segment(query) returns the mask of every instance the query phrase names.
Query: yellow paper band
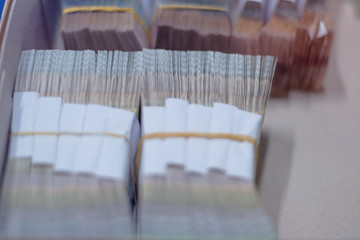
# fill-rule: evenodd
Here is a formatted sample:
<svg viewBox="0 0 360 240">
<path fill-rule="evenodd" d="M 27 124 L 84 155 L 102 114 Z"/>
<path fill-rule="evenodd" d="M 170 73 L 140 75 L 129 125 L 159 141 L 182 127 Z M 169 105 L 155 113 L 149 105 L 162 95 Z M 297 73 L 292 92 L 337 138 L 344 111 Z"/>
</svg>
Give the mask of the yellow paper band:
<svg viewBox="0 0 360 240">
<path fill-rule="evenodd" d="M 163 5 L 158 8 L 158 10 L 170 10 L 168 9 L 194 10 L 213 11 L 218 11 L 228 13 L 228 10 L 224 8 L 220 7 L 204 5 L 186 4 L 170 4 L 168 5 Z"/>
<path fill-rule="evenodd" d="M 168 132 L 166 133 L 155 133 L 143 135 L 140 140 L 138 146 L 136 160 L 136 170 L 137 178 L 135 179 L 138 179 L 138 175 L 142 150 L 143 141 L 151 139 L 178 138 L 195 138 L 216 139 L 227 139 L 240 142 L 248 142 L 252 144 L 253 144 L 255 153 L 255 166 L 257 166 L 258 158 L 258 145 L 256 139 L 253 138 L 249 136 L 244 135 L 240 135 L 220 133 L 210 133 L 188 132 Z M 254 171 L 256 170 L 255 168 Z"/>
<path fill-rule="evenodd" d="M 133 112 L 138 116 L 139 116 L 139 108 L 126 108 L 125 110 Z"/>
<path fill-rule="evenodd" d="M 129 142 L 126 136 L 121 134 L 117 134 L 109 132 L 86 132 L 82 133 L 72 132 L 15 132 L 17 133 L 12 133 L 11 136 L 89 136 L 100 135 L 113 137 L 117 138 L 121 138 L 125 139 L 126 142 Z"/>
<path fill-rule="evenodd" d="M 145 24 L 139 15 L 131 8 L 126 8 L 110 6 L 79 6 L 77 7 L 73 7 L 65 8 L 62 13 L 62 18 L 63 18 L 65 14 L 73 13 L 78 12 L 125 12 L 133 14 L 136 20 L 139 22 L 143 29 L 146 35 L 149 40 L 151 39 L 151 36 Z"/>
</svg>

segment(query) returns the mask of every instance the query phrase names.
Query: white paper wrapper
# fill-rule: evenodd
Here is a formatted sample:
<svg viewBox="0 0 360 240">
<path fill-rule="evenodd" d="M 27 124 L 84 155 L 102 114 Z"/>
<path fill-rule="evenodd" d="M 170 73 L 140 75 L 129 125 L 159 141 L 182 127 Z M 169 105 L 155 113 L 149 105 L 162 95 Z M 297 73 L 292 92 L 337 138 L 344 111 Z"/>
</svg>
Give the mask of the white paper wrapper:
<svg viewBox="0 0 360 240">
<path fill-rule="evenodd" d="M 92 174 L 94 173 L 99 159 L 103 142 L 103 135 L 86 135 L 82 137 L 82 138 L 76 159 L 75 171 L 79 173 L 83 173 Z M 83 131 L 87 133 L 96 132 L 101 133 L 105 131 L 106 122 L 108 114 L 110 108 L 105 106 L 89 104 L 87 108 L 86 116 Z"/>
<path fill-rule="evenodd" d="M 166 132 L 187 132 L 187 112 L 188 102 L 180 99 L 167 99 L 165 105 L 166 105 L 165 110 L 165 127 Z M 186 139 L 182 138 L 169 138 L 165 139 L 166 153 L 166 161 L 167 165 L 172 164 L 183 166 L 185 164 L 186 152 Z"/>
<path fill-rule="evenodd" d="M 13 133 L 26 132 L 33 132 L 34 130 L 35 118 L 37 106 L 38 97 L 38 93 L 32 92 L 14 92 L 14 102 L 13 113 L 12 117 L 11 130 Z M 9 155 L 10 159 L 15 158 L 30 158 L 33 156 L 33 152 L 34 136 L 13 136 L 11 139 Z"/>
<path fill-rule="evenodd" d="M 226 104 L 218 103 L 214 103 L 213 106 L 210 129 L 210 133 L 227 133 L 231 134 L 233 125 L 234 115 L 236 111 L 236 107 Z M 228 154 L 228 149 L 231 141 L 227 139 L 211 139 L 209 141 L 207 159 L 207 170 L 215 169 L 220 170 L 225 170 L 227 156 Z"/>
<path fill-rule="evenodd" d="M 68 135 L 62 135 L 64 136 L 59 136 L 57 156 L 55 166 L 55 171 L 64 172 L 75 172 L 75 162 L 78 150 L 81 144 L 82 136 Z M 84 124 L 86 113 L 86 105 L 76 104 L 64 104 L 62 110 L 59 132 L 66 132 L 81 133 L 83 132 Z"/>
<path fill-rule="evenodd" d="M 206 168 L 208 144 L 208 140 L 200 138 L 190 138 L 187 140 L 186 171 L 198 173 L 205 174 L 207 170 Z M 187 124 L 189 132 L 209 132 L 210 128 L 212 112 L 212 108 L 200 105 L 190 104 L 188 107 L 188 111 Z"/>
<path fill-rule="evenodd" d="M 227 162 L 226 165 L 226 174 L 230 176 L 239 177 L 244 179 L 248 181 L 254 181 L 255 154 L 254 156 L 255 150 L 253 144 L 248 142 L 238 142 L 232 141 L 230 144 Z M 238 134 L 248 136 L 258 140 L 261 129 L 262 116 L 257 114 L 252 113 L 240 110 L 237 110 L 235 114 L 233 126 L 233 134 Z"/>
<path fill-rule="evenodd" d="M 141 165 L 141 169 L 143 176 L 155 174 L 159 174 L 162 175 L 166 173 L 166 159 L 164 155 L 164 140 L 160 139 L 150 139 L 143 142 Z M 142 133 L 143 135 L 152 133 L 157 132 L 165 132 L 165 107 L 142 107 Z"/>
<path fill-rule="evenodd" d="M 60 125 L 60 117 L 62 105 L 62 99 L 53 97 L 43 97 L 38 99 L 38 104 L 37 113 L 35 119 L 34 132 L 58 132 Z M 58 136 L 46 136 L 34 135 L 34 147 L 33 164 L 54 164 L 56 160 L 57 151 L 58 143 Z"/>
<path fill-rule="evenodd" d="M 106 178 L 110 178 L 120 180 L 124 180 L 127 176 L 129 164 L 130 156 L 130 146 L 129 142 L 131 139 L 131 131 L 134 120 L 136 116 L 134 112 L 132 112 L 120 109 L 111 108 L 109 111 L 105 131 L 106 132 L 123 135 L 129 140 L 127 141 L 125 138 L 120 138 L 109 136 L 104 136 L 103 142 L 99 159 L 96 169 L 96 174 L 101 177 Z"/>
</svg>

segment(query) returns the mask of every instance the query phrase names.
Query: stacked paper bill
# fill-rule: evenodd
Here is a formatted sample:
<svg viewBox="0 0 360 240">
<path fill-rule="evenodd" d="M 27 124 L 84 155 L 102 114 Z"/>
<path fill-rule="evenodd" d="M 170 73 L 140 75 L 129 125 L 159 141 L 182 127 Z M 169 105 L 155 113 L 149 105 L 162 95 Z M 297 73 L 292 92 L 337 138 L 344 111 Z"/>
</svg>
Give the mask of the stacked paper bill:
<svg viewBox="0 0 360 240">
<path fill-rule="evenodd" d="M 134 238 L 153 239 L 270 239 L 277 237 L 259 201 L 254 184 L 259 138 L 276 62 L 274 57 L 248 56 L 210 52 L 188 52 L 157 50 L 145 50 L 141 52 L 71 51 L 30 50 L 23 53 L 20 61 L 15 89 L 9 153 L 3 184 L 0 207 L 0 236 L 15 238 L 111 238 L 130 239 Z"/>
<path fill-rule="evenodd" d="M 139 191 L 138 220 L 141 239 L 276 239 L 276 234 L 258 199 L 254 183 L 256 165 L 258 140 L 260 135 L 262 120 L 270 90 L 275 63 L 274 58 L 258 57 L 248 57 L 215 53 L 190 52 L 186 54 L 179 52 L 158 51 L 152 54 L 146 54 L 146 77 L 143 86 L 141 121 L 143 143 L 140 147 L 139 177 L 138 181 Z"/>
<path fill-rule="evenodd" d="M 20 62 L 15 89 L 9 158 L 6 167 L 2 192 L 0 236 L 18 238 L 24 237 L 41 238 L 101 238 L 111 237 L 134 238 L 136 229 L 134 218 L 134 176 L 130 169 L 135 157 L 140 128 L 136 111 L 139 105 L 139 87 L 136 76 L 132 78 L 132 83 L 129 87 L 124 81 L 128 64 L 137 69 L 134 57 L 129 57 L 130 53 L 83 51 L 85 52 L 32 50 L 23 52 Z M 112 64 L 114 58 L 117 64 Z"/>
</svg>

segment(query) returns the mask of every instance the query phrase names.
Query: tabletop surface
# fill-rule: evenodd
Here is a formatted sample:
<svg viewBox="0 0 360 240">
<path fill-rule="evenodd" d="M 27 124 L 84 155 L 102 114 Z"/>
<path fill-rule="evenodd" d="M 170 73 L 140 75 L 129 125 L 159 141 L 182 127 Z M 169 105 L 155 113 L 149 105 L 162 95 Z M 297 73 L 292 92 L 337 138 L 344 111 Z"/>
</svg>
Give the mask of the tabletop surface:
<svg viewBox="0 0 360 240">
<path fill-rule="evenodd" d="M 360 18 L 355 14 L 354 7 L 348 2 L 344 2 L 338 5 L 335 38 L 325 84 L 324 92 L 317 94 L 310 94 L 299 92 L 292 92 L 287 99 L 273 99 L 269 101 L 263 128 L 263 133 L 261 146 L 264 158 L 263 168 L 259 183 L 260 195 L 265 209 L 271 217 L 279 232 L 279 238 L 288 240 L 295 239 L 360 239 L 360 125 Z"/>
</svg>

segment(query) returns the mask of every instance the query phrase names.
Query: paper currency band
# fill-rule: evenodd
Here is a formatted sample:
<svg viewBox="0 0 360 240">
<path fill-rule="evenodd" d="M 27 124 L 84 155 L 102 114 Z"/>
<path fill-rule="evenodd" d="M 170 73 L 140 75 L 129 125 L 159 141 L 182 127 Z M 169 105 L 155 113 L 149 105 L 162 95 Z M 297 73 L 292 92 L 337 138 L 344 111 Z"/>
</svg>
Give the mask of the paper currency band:
<svg viewBox="0 0 360 240">
<path fill-rule="evenodd" d="M 78 7 L 73 7 L 65 8 L 62 13 L 62 20 L 65 14 L 66 14 L 78 12 L 125 12 L 133 14 L 136 20 L 139 22 L 143 29 L 149 41 L 151 38 L 151 36 L 144 22 L 141 18 L 137 13 L 136 11 L 131 8 L 126 8 L 110 6 L 76 6 Z"/>
<path fill-rule="evenodd" d="M 143 141 L 153 139 L 176 138 L 194 138 L 215 139 L 226 139 L 235 141 L 240 142 L 247 142 L 251 143 L 254 147 L 255 165 L 257 167 L 258 157 L 258 145 L 256 139 L 246 135 L 231 134 L 221 133 L 210 133 L 190 132 L 168 132 L 164 133 L 155 133 L 143 135 L 139 141 L 137 152 L 136 161 L 136 175 L 137 173 L 136 180 L 138 178 L 142 149 Z M 256 168 L 253 170 L 256 171 Z"/>
<path fill-rule="evenodd" d="M 222 12 L 226 13 L 230 21 L 230 18 L 228 10 L 225 8 L 207 5 L 186 4 L 185 4 L 164 4 L 166 5 L 162 5 L 157 9 L 156 16 L 159 16 L 160 12 L 164 10 L 192 10 L 211 11 L 215 11 Z M 154 18 L 154 20 L 152 24 L 152 33 L 156 23 L 156 18 Z"/>
<path fill-rule="evenodd" d="M 86 132 L 82 133 L 72 132 L 29 132 L 23 131 L 25 132 L 16 132 L 11 134 L 11 136 L 15 137 L 18 136 L 95 136 L 97 135 L 108 136 L 116 138 L 121 138 L 125 139 L 125 141 L 129 143 L 129 141 L 127 137 L 125 135 L 112 133 L 110 132 Z"/>
<path fill-rule="evenodd" d="M 171 4 L 167 5 L 163 5 L 158 8 L 158 12 L 162 10 L 176 9 L 183 10 L 195 10 L 212 11 L 218 11 L 228 13 L 228 10 L 225 8 L 213 6 L 207 5 L 186 4 L 185 4 Z"/>
<path fill-rule="evenodd" d="M 135 112 L 136 115 L 139 116 L 139 108 L 127 108 L 124 110 L 126 110 L 130 111 Z"/>
</svg>

